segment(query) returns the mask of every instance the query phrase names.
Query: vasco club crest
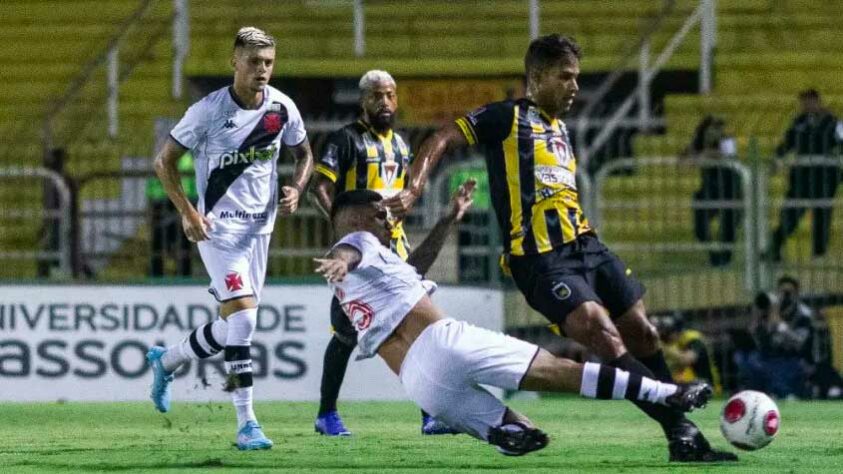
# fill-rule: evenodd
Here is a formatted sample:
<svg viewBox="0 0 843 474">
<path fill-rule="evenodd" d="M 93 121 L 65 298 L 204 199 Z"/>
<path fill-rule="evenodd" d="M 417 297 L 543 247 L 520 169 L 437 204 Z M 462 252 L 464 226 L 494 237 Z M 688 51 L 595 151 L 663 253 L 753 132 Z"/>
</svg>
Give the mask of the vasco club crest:
<svg viewBox="0 0 843 474">
<path fill-rule="evenodd" d="M 277 133 L 282 129 L 283 125 L 282 117 L 280 113 L 276 113 L 267 113 L 263 118 L 263 127 L 267 133 Z"/>
</svg>

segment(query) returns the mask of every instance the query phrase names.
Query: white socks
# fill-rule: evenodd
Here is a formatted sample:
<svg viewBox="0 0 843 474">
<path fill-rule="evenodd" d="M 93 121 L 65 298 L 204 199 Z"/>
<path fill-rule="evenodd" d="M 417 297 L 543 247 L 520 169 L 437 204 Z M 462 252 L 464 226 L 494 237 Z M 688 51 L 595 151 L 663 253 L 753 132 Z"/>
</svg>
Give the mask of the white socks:
<svg viewBox="0 0 843 474">
<path fill-rule="evenodd" d="M 678 391 L 675 384 L 663 383 L 643 376 L 600 364 L 588 362 L 584 364 L 580 393 L 583 397 L 601 399 L 625 399 L 665 405 L 666 398 Z"/>
<path fill-rule="evenodd" d="M 251 308 L 232 313 L 227 319 L 228 328 L 224 352 L 225 367 L 228 373 L 227 390 L 232 391 L 232 401 L 237 412 L 238 428 L 242 428 L 247 421 L 257 421 L 254 413 L 252 397 L 253 390 L 252 369 L 252 361 L 250 355 L 250 344 L 256 326 L 257 316 L 257 308 Z"/>
<path fill-rule="evenodd" d="M 183 363 L 193 360 L 209 358 L 223 350 L 227 335 L 227 322 L 220 318 L 210 323 L 204 324 L 193 331 L 179 343 L 168 347 L 166 352 L 161 359 L 163 367 L 166 371 L 171 373 L 178 369 Z"/>
</svg>

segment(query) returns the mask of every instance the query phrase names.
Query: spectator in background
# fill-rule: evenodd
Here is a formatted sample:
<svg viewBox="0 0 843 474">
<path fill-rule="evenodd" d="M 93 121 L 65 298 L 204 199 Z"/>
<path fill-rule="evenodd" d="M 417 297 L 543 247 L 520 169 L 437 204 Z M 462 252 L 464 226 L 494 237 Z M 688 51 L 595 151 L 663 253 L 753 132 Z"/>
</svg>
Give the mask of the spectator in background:
<svg viewBox="0 0 843 474">
<path fill-rule="evenodd" d="M 756 350 L 748 353 L 735 354 L 737 364 L 746 388 L 754 389 L 773 394 L 778 398 L 799 397 L 806 397 L 805 384 L 806 372 L 803 358 L 805 347 L 810 337 L 811 325 L 810 317 L 798 313 L 790 314 L 791 320 L 785 320 L 782 315 L 780 298 L 778 293 L 761 292 L 754 301 L 750 331 L 755 342 Z"/>
<path fill-rule="evenodd" d="M 151 251 L 150 260 L 150 276 L 155 277 L 164 276 L 164 259 L 171 254 L 174 258 L 176 263 L 176 276 L 192 276 L 191 247 L 193 246 L 182 229 L 181 215 L 168 197 L 159 179 L 155 178 L 149 178 L 146 184 L 146 194 L 150 212 Z M 198 198 L 195 178 L 192 173 L 194 168 L 192 155 L 189 151 L 181 157 L 177 164 L 178 171 L 184 174 L 181 179 L 182 186 L 188 199 L 195 206 Z"/>
<path fill-rule="evenodd" d="M 831 157 L 843 142 L 843 125 L 830 111 L 823 107 L 819 93 L 815 90 L 811 89 L 799 93 L 800 112 L 786 132 L 784 140 L 776 149 L 776 155 L 781 158 L 792 152 L 798 157 L 809 156 L 825 158 Z M 778 228 L 773 232 L 771 248 L 763 256 L 773 261 L 781 261 L 781 248 L 785 241 L 797 228 L 802 216 L 809 207 L 813 212 L 813 243 L 812 253 L 815 258 L 824 255 L 828 247 L 832 208 L 830 204 L 821 201 L 809 206 L 803 204 L 787 206 L 782 209 Z M 789 186 L 786 196 L 787 200 L 800 200 L 804 199 L 829 200 L 833 198 L 840 180 L 839 166 L 826 163 L 797 163 L 790 167 L 789 178 Z"/>
<path fill-rule="evenodd" d="M 663 344 L 665 358 L 676 382 L 688 383 L 696 381 L 702 381 L 708 383 L 719 395 L 722 391 L 719 373 L 714 363 L 707 343 L 702 333 L 685 327 L 684 318 L 679 314 L 651 318 L 658 331 Z"/>
<path fill-rule="evenodd" d="M 815 311 L 802 300 L 799 283 L 795 278 L 786 275 L 779 278 L 777 285 L 777 293 L 780 303 L 780 311 L 782 319 L 792 325 L 803 340 L 800 352 L 802 366 L 807 377 L 808 387 L 813 398 L 840 398 L 843 394 L 843 380 L 831 364 L 831 339 L 828 328 L 821 314 Z"/>
<path fill-rule="evenodd" d="M 732 246 L 736 239 L 736 231 L 741 212 L 732 204 L 723 201 L 736 201 L 743 198 L 740 174 L 733 168 L 725 164 L 721 165 L 702 162 L 701 167 L 701 180 L 700 187 L 693 195 L 694 230 L 696 239 L 704 243 L 714 241 L 723 244 L 724 248 L 714 249 L 709 252 L 709 258 L 712 266 L 723 266 L 728 264 L 732 257 Z M 726 134 L 724 119 L 709 114 L 697 126 L 691 144 L 683 151 L 682 155 L 696 160 L 719 160 L 724 161 L 734 159 L 736 152 L 735 140 Z M 717 237 L 712 236 L 711 223 L 719 219 L 719 228 Z"/>
</svg>

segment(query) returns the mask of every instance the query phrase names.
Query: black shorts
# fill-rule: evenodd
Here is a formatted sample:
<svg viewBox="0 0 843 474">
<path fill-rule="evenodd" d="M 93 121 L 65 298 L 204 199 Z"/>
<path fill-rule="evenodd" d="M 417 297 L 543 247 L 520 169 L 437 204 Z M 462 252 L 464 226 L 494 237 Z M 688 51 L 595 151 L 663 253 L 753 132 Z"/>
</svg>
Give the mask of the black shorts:
<svg viewBox="0 0 843 474">
<path fill-rule="evenodd" d="M 591 232 L 580 236 L 574 241 L 542 254 L 510 257 L 510 266 L 515 283 L 531 307 L 542 314 L 551 322 L 564 328 L 565 317 L 582 304 L 589 301 L 597 302 L 606 308 L 613 320 L 620 317 L 644 295 L 645 287 L 631 275 L 631 270 Z"/>
<path fill-rule="evenodd" d="M 349 346 L 354 347 L 357 345 L 357 332 L 341 306 L 337 297 L 332 297 L 330 314 L 332 329 L 334 332 L 334 336 L 341 342 Z"/>
</svg>

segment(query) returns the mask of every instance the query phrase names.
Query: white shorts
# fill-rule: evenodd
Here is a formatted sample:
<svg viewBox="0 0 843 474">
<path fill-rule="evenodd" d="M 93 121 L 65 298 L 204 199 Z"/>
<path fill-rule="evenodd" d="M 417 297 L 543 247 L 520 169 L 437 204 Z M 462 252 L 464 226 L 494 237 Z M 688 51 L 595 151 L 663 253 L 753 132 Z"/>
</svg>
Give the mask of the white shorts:
<svg viewBox="0 0 843 474">
<path fill-rule="evenodd" d="M 502 402 L 478 384 L 488 385 L 510 390 L 517 390 L 539 349 L 537 345 L 449 318 L 436 322 L 425 329 L 411 346 L 402 364 L 399 377 L 409 397 L 428 413 L 460 431 L 486 441 L 489 429 L 500 425 L 506 409 Z"/>
<path fill-rule="evenodd" d="M 247 234 L 215 234 L 208 240 L 198 242 L 199 253 L 211 280 L 209 291 L 220 303 L 233 299 L 246 296 L 253 296 L 259 301 L 266 273 L 270 234 L 251 235 Z"/>
</svg>

